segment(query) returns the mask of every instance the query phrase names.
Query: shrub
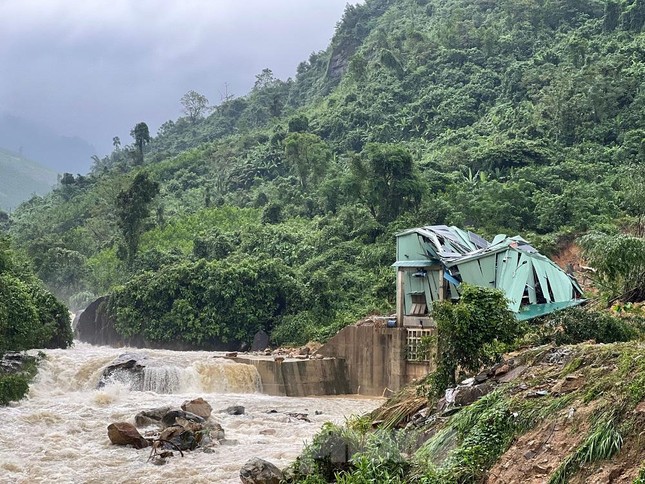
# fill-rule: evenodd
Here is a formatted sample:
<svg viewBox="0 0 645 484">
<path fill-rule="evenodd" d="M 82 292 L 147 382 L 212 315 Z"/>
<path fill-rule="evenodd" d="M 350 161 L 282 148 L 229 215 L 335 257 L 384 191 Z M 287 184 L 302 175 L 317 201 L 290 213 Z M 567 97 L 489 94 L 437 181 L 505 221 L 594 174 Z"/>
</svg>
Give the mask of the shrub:
<svg viewBox="0 0 645 484">
<path fill-rule="evenodd" d="M 12 401 L 17 401 L 23 398 L 28 391 L 30 376 L 23 374 L 13 374 L 9 375 L 0 375 L 0 405 L 5 405 Z"/>
<path fill-rule="evenodd" d="M 457 367 L 469 372 L 477 372 L 482 365 L 489 364 L 498 359 L 507 345 L 513 342 L 523 331 L 522 326 L 508 309 L 507 301 L 502 291 L 493 289 L 471 286 L 463 284 L 460 301 L 456 303 L 448 301 L 437 302 L 433 306 L 433 316 L 437 324 L 438 340 L 438 367 L 433 377 L 433 387 L 436 393 L 440 394 L 449 386 L 455 384 Z"/>
<path fill-rule="evenodd" d="M 599 343 L 608 343 L 629 341 L 643 336 L 645 332 L 645 319 L 636 316 L 628 317 L 617 317 L 605 312 L 584 309 L 577 307 L 554 313 L 541 319 L 541 343 L 553 342 L 558 345 L 580 343 L 584 341 L 593 340 Z"/>
</svg>

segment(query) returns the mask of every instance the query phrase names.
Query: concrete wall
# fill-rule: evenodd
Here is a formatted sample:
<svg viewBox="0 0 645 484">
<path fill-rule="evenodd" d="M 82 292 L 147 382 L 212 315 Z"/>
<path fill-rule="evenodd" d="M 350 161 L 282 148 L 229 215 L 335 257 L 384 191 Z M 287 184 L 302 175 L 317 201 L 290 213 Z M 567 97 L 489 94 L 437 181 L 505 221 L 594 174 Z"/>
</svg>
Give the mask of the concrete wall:
<svg viewBox="0 0 645 484">
<path fill-rule="evenodd" d="M 406 349 L 407 329 L 399 327 L 391 328 L 365 325 L 363 326 L 348 326 L 335 335 L 317 352 L 327 357 L 341 358 L 346 362 L 351 393 L 356 393 L 366 395 L 388 395 L 392 392 L 397 391 L 412 380 L 426 375 L 430 369 L 430 363 L 407 363 L 406 358 Z"/>
<path fill-rule="evenodd" d="M 347 376 L 347 368 L 344 360 L 336 359 L 319 359 L 275 361 L 271 359 L 242 356 L 235 358 L 236 362 L 248 364 L 255 366 L 260 376 L 262 383 L 262 392 L 269 395 L 302 397 L 307 396 L 347 394 L 352 393 Z"/>
</svg>

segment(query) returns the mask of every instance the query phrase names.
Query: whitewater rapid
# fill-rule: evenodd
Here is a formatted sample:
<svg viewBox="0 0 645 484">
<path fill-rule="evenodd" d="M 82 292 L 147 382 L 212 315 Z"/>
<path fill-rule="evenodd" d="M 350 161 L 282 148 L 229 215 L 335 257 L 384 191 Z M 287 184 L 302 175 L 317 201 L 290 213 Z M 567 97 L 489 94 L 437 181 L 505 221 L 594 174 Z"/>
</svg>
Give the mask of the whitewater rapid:
<svg viewBox="0 0 645 484">
<path fill-rule="evenodd" d="M 261 395 L 261 383 L 255 367 L 232 362 L 213 352 L 184 352 L 98 347 L 76 342 L 73 348 L 64 350 L 44 350 L 46 356 L 25 400 L 0 409 L 0 483 L 239 483 L 239 469 L 249 458 L 260 457 L 282 467 L 290 464 L 326 421 L 341 423 L 350 415 L 364 413 L 377 407 L 383 400 L 356 396 L 295 398 Z M 214 453 L 206 453 L 199 450 L 172 457 L 164 467 L 148 463 L 149 449 L 136 449 L 111 445 L 106 428 L 111 422 L 124 421 L 134 423 L 134 416 L 141 410 L 170 405 L 179 407 L 183 402 L 198 397 L 206 399 L 213 408 L 213 419 L 221 424 L 226 433 L 227 444 L 214 447 Z M 145 376 L 144 391 L 132 391 L 126 381 L 114 381 L 100 389 L 96 388 L 103 368 L 125 351 L 144 354 L 155 363 Z M 243 405 L 247 412 L 243 415 L 229 415 L 218 411 L 232 405 Z M 307 413 L 311 422 L 295 419 L 286 413 Z"/>
</svg>

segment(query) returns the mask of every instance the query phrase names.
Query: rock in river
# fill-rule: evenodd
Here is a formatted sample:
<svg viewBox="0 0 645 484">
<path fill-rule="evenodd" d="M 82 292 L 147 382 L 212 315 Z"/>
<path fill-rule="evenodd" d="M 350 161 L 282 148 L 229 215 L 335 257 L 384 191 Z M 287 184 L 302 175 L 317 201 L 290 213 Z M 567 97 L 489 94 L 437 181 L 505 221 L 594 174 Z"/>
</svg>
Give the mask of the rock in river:
<svg viewBox="0 0 645 484">
<path fill-rule="evenodd" d="M 196 399 L 184 402 L 181 407 L 184 411 L 192 413 L 205 419 L 209 418 L 212 412 L 212 408 L 210 404 L 201 397 Z"/>
<path fill-rule="evenodd" d="M 283 477 L 283 473 L 273 464 L 267 461 L 257 458 L 253 458 L 246 462 L 240 471 L 240 478 L 243 484 L 279 484 Z"/>
<path fill-rule="evenodd" d="M 148 447 L 151 443 L 144 438 L 132 424 L 125 422 L 111 423 L 107 428 L 108 432 L 108 436 L 111 442 L 116 445 L 131 445 L 137 449 Z"/>
</svg>

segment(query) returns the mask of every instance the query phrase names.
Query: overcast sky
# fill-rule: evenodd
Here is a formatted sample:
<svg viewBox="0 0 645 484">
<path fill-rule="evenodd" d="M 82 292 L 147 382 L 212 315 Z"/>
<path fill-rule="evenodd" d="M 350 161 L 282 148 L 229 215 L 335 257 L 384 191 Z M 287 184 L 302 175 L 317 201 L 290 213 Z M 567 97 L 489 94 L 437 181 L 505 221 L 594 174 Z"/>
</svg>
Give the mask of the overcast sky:
<svg viewBox="0 0 645 484">
<path fill-rule="evenodd" d="M 238 96 L 246 93 L 252 86 L 255 75 L 267 66 L 281 79 L 294 76 L 298 63 L 308 58 L 310 53 L 326 47 L 348 0 L 0 0 L 0 111 L 45 125 L 66 136 L 80 136 L 94 145 L 102 156 L 110 151 L 112 136 L 120 136 L 124 142 L 130 142 L 129 131 L 139 121 L 146 121 L 154 134 L 160 124 L 181 114 L 179 100 L 183 94 L 192 89 L 204 94 L 213 104 L 218 104 L 227 83 L 229 91 Z"/>
</svg>

